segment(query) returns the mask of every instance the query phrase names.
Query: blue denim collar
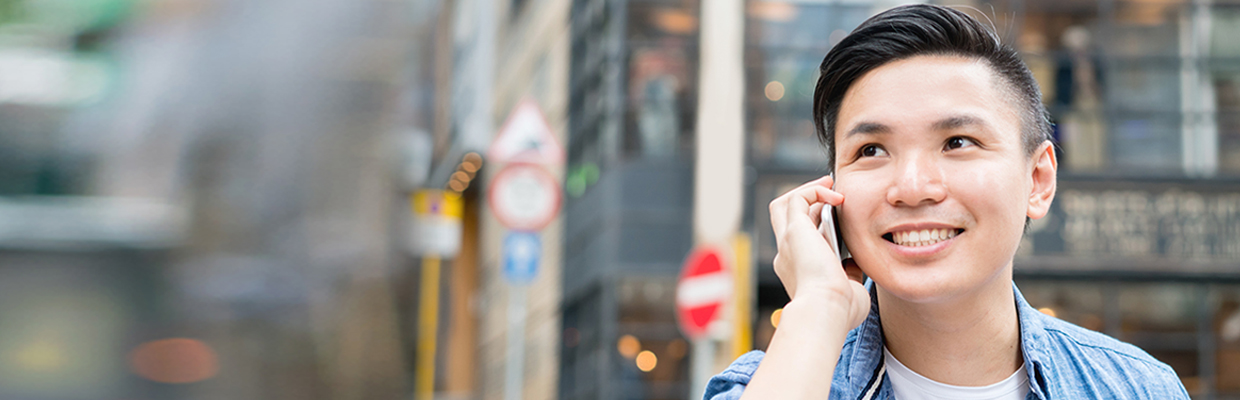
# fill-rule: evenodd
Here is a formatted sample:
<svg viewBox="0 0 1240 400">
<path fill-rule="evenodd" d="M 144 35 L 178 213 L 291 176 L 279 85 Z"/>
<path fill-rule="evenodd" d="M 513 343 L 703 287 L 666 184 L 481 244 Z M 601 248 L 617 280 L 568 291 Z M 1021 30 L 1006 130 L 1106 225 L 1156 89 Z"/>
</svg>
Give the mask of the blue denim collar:
<svg viewBox="0 0 1240 400">
<path fill-rule="evenodd" d="M 1028 376 L 1031 394 L 1035 395 L 1038 399 L 1059 398 L 1051 394 L 1062 392 L 1057 388 L 1047 387 L 1060 383 L 1061 379 L 1047 379 L 1048 375 L 1053 373 L 1052 351 L 1048 348 L 1045 321 L 1046 316 L 1029 304 L 1013 281 L 1014 295 L 1017 309 L 1021 335 L 1021 346 L 1024 363 Z"/>
<path fill-rule="evenodd" d="M 879 314 L 879 308 L 876 287 L 873 281 L 867 278 L 865 283 L 865 287 L 870 295 L 871 304 L 868 316 L 856 330 L 855 345 L 852 355 L 851 366 L 848 377 L 849 382 L 848 387 L 857 388 L 864 388 L 869 386 L 870 380 L 874 378 L 883 361 L 883 353 L 884 339 Z"/>
</svg>

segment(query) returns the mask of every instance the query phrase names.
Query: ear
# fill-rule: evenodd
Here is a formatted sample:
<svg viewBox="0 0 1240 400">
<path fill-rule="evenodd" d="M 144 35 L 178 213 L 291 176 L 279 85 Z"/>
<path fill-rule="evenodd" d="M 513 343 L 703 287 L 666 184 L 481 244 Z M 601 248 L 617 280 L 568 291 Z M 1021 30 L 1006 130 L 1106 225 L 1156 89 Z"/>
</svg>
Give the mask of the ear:
<svg viewBox="0 0 1240 400">
<path fill-rule="evenodd" d="M 1039 219 L 1045 216 L 1048 212 L 1055 194 L 1057 183 L 1057 160 L 1053 145 L 1050 141 L 1045 141 L 1035 153 L 1032 159 L 1033 163 L 1031 175 L 1032 185 L 1027 212 L 1027 216 L 1033 219 Z"/>
</svg>

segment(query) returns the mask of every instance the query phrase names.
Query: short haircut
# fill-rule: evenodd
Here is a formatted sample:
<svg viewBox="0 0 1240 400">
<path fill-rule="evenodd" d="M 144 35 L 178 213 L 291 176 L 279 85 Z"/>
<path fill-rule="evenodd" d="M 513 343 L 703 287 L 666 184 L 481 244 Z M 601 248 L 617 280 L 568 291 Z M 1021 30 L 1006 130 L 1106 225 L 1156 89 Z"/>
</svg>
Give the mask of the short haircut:
<svg viewBox="0 0 1240 400">
<path fill-rule="evenodd" d="M 937 5 L 918 4 L 897 7 L 878 14 L 865 21 L 828 52 L 820 67 L 820 74 L 814 94 L 813 117 L 818 138 L 827 149 L 829 171 L 833 172 L 836 158 L 834 142 L 837 117 L 847 90 L 866 73 L 888 63 L 917 56 L 954 56 L 985 61 L 1006 87 L 1000 88 L 1018 110 L 1021 119 L 1022 143 L 1027 156 L 1032 156 L 1040 144 L 1051 138 L 1051 128 L 1038 84 L 1016 50 L 1001 43 L 997 34 L 974 18 L 960 11 Z"/>
</svg>

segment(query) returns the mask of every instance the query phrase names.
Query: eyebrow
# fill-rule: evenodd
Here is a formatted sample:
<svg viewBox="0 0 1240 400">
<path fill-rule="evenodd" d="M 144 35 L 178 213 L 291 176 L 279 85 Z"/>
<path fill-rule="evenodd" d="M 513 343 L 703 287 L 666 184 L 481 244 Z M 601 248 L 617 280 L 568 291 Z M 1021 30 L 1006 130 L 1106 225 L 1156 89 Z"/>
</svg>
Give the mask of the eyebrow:
<svg viewBox="0 0 1240 400">
<path fill-rule="evenodd" d="M 936 122 L 932 125 L 934 130 L 952 130 L 971 125 L 986 125 L 985 121 L 977 117 L 969 115 L 954 115 Z"/>
<path fill-rule="evenodd" d="M 860 122 L 848 131 L 845 137 L 851 137 L 857 134 L 862 134 L 869 135 L 890 133 L 892 131 L 889 126 L 873 122 Z"/>
<path fill-rule="evenodd" d="M 935 122 L 932 126 L 932 129 L 937 131 L 948 130 L 952 130 L 971 125 L 987 125 L 983 119 L 970 115 L 953 115 Z M 891 127 L 877 122 L 860 122 L 848 131 L 845 136 L 847 138 L 858 134 L 867 135 L 871 135 L 891 133 L 892 131 Z"/>
</svg>

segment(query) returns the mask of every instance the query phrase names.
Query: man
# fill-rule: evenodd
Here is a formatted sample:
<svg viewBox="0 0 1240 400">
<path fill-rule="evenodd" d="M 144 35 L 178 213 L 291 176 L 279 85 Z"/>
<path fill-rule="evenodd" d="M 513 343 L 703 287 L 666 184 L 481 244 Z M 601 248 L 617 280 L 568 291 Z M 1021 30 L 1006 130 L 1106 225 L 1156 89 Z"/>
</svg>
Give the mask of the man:
<svg viewBox="0 0 1240 400">
<path fill-rule="evenodd" d="M 1055 193 L 1057 163 L 1038 86 L 1016 52 L 998 41 L 997 35 L 964 13 L 939 6 L 915 5 L 892 9 L 866 21 L 825 56 L 815 94 L 814 118 L 834 175 L 812 181 L 777 198 L 770 205 L 772 225 L 779 245 L 774 267 L 790 297 L 767 352 L 746 353 L 707 385 L 707 399 L 1097 399 L 1188 399 L 1188 395 L 1172 369 L 1136 347 L 1037 312 L 1028 305 L 1012 283 L 1012 262 L 1028 219 L 1046 216 Z M 818 229 L 824 204 L 836 207 L 841 234 L 853 258 L 841 262 Z"/>
</svg>

